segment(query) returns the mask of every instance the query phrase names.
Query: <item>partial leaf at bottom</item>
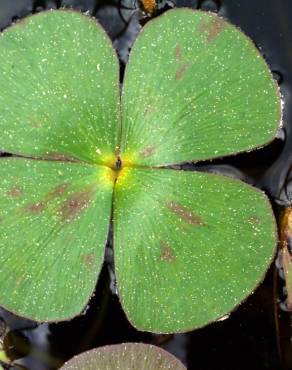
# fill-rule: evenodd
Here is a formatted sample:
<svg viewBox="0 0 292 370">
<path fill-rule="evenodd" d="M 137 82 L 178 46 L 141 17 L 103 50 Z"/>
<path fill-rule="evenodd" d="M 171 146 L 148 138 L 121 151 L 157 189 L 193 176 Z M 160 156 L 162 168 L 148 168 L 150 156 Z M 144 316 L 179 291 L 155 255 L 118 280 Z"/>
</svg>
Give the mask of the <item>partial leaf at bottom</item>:
<svg viewBox="0 0 292 370">
<path fill-rule="evenodd" d="M 124 344 L 113 345 L 97 348 L 83 353 L 75 357 L 66 363 L 61 369 L 64 370 L 142 370 L 186 370 L 186 369 L 181 362 L 169 353 L 158 347 L 151 345 L 139 343 L 122 343 Z"/>
<path fill-rule="evenodd" d="M 269 203 L 263 193 L 239 181 L 207 173 L 178 171 L 163 169 L 131 169 L 123 170 L 118 180 L 114 202 L 114 221 L 115 261 L 119 292 L 122 304 L 129 319 L 139 330 L 168 333 L 186 331 L 202 326 L 219 318 L 229 312 L 250 294 L 262 280 L 272 258 L 276 242 L 274 219 Z"/>
<path fill-rule="evenodd" d="M 93 166 L 68 163 L 18 159 L 0 159 L 0 191 L 1 195 L 0 202 L 0 305 L 22 316 L 41 321 L 54 321 L 66 319 L 75 316 L 82 311 L 89 299 L 95 286 L 102 263 L 111 210 L 112 191 L 111 170 L 102 166 Z"/>
</svg>

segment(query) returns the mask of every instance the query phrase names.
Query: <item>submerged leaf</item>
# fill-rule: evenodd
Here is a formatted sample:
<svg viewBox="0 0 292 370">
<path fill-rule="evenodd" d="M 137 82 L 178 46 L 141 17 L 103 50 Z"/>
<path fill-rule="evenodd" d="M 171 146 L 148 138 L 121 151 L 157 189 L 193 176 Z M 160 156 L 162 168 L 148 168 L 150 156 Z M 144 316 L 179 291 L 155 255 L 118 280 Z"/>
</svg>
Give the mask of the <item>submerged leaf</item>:
<svg viewBox="0 0 292 370">
<path fill-rule="evenodd" d="M 186 9 L 178 9 L 168 12 L 145 26 L 133 47 L 126 70 L 122 96 L 122 154 L 125 162 L 136 165 L 166 165 L 189 161 L 195 161 L 219 157 L 258 147 L 272 140 L 280 123 L 281 109 L 278 89 L 264 60 L 251 41 L 235 27 L 214 14 Z"/>
<path fill-rule="evenodd" d="M 1 197 L 0 202 L 0 284 L 1 288 L 0 305 L 19 315 L 40 321 L 55 321 L 74 317 L 82 311 L 91 296 L 97 280 L 102 263 L 110 218 L 113 183 L 111 179 L 111 170 L 106 167 L 20 159 L 0 159 L 0 176 L 2 180 L 0 186 Z"/>
<path fill-rule="evenodd" d="M 163 333 L 186 331 L 203 326 L 219 318 L 234 309 L 262 280 L 266 270 L 273 257 L 276 243 L 276 232 L 271 208 L 264 194 L 239 181 L 208 173 L 178 171 L 163 169 L 124 169 L 116 185 L 114 205 L 114 226 L 115 260 L 119 294 L 127 316 L 137 329 Z"/>
<path fill-rule="evenodd" d="M 0 53 L 6 57 L 0 60 L 0 81 L 1 89 L 0 100 L 1 122 L 0 150 L 30 156 L 46 157 L 71 161 L 75 159 L 98 163 L 103 163 L 113 156 L 117 144 L 119 95 L 118 62 L 111 44 L 103 29 L 94 21 L 80 13 L 62 10 L 45 12 L 27 18 L 6 30 L 0 37 Z"/>
<path fill-rule="evenodd" d="M 65 364 L 61 369 L 64 370 L 127 370 L 186 370 L 186 369 L 181 362 L 169 353 L 158 347 L 152 345 L 148 345 L 140 343 L 125 343 L 123 344 L 107 346 L 88 351 L 75 357 Z"/>
</svg>

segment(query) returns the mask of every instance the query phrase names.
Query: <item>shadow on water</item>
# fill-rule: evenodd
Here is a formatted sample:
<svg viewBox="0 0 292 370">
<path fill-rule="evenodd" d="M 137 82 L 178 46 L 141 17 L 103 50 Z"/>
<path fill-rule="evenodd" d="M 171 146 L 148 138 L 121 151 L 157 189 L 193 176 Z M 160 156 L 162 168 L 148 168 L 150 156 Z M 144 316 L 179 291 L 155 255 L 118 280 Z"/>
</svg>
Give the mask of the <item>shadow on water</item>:
<svg viewBox="0 0 292 370">
<path fill-rule="evenodd" d="M 283 290 L 283 283 L 276 268 L 272 265 L 265 280 L 247 300 L 224 320 L 212 324 L 207 327 L 187 334 L 165 335 L 154 335 L 138 332 L 129 324 L 121 308 L 115 291 L 114 276 L 112 266 L 111 238 L 109 238 L 105 263 L 94 295 L 84 313 L 70 322 L 37 325 L 32 322 L 18 318 L 0 308 L 0 336 L 7 353 L 13 362 L 10 368 L 17 369 L 25 368 L 33 370 L 57 369 L 65 360 L 82 351 L 98 346 L 129 341 L 141 341 L 159 345 L 168 350 L 178 357 L 191 369 L 201 370 L 220 369 L 244 370 L 249 369 L 263 370 L 292 369 L 292 355 L 290 317 L 281 308 L 279 300 L 284 299 Z M 264 56 L 280 86 L 284 106 L 283 125 L 274 141 L 262 149 L 196 165 L 186 164 L 181 167 L 187 170 L 211 171 L 239 178 L 263 189 L 268 193 L 278 216 L 280 209 L 279 203 L 288 205 L 292 200 L 292 48 L 292 4 L 290 0 L 221 0 L 177 0 L 176 5 L 180 7 L 186 6 L 216 12 L 242 29 L 253 40 Z M 121 77 L 132 45 L 141 28 L 150 18 L 141 11 L 138 0 L 63 0 L 57 1 L 35 0 L 0 0 L 0 30 L 28 15 L 50 8 L 73 7 L 96 17 L 109 34 L 118 53 L 121 63 Z M 175 1 L 160 1 L 159 8 L 155 16 L 173 6 Z"/>
</svg>

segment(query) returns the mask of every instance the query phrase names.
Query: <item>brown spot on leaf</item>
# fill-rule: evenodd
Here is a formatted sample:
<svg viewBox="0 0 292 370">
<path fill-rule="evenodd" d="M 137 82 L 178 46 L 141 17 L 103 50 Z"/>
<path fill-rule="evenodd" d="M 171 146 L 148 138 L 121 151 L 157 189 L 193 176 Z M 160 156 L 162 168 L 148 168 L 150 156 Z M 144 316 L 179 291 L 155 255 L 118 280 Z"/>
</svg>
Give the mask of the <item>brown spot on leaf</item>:
<svg viewBox="0 0 292 370">
<path fill-rule="evenodd" d="M 207 39 L 209 43 L 210 42 L 220 34 L 223 30 L 225 26 L 225 24 L 223 20 L 219 17 L 215 17 L 212 22 L 212 25 Z"/>
<path fill-rule="evenodd" d="M 182 58 L 182 49 L 180 44 L 177 44 L 175 48 L 175 52 L 174 53 L 175 59 L 176 61 L 180 61 Z"/>
<path fill-rule="evenodd" d="M 92 200 L 92 191 L 81 191 L 83 192 L 78 192 L 73 194 L 62 204 L 61 209 L 61 216 L 63 221 L 66 222 L 70 222 L 78 217 L 89 205 Z"/>
<path fill-rule="evenodd" d="M 147 106 L 144 111 L 144 117 L 145 117 L 155 112 L 156 108 L 155 110 L 155 107 L 151 106 Z"/>
<path fill-rule="evenodd" d="M 141 151 L 140 154 L 142 156 L 145 158 L 149 157 L 150 156 L 155 153 L 156 149 L 156 147 L 152 145 L 153 146 L 148 146 Z"/>
<path fill-rule="evenodd" d="M 25 212 L 29 213 L 36 214 L 42 213 L 45 209 L 46 208 L 46 204 L 43 202 L 37 202 L 35 203 L 29 204 L 24 207 Z"/>
<path fill-rule="evenodd" d="M 183 206 L 177 203 L 173 202 L 169 202 L 168 204 L 167 202 L 167 208 L 169 209 L 178 216 L 189 224 L 192 225 L 204 226 L 205 224 L 199 216 L 191 212 L 190 210 Z"/>
<path fill-rule="evenodd" d="M 207 35 L 207 41 L 210 42 L 214 40 L 223 30 L 225 28 L 225 24 L 224 20 L 219 17 L 213 17 L 211 21 L 208 22 L 204 21 L 201 23 L 200 28 L 199 27 L 200 32 L 208 34 Z"/>
<path fill-rule="evenodd" d="M 185 63 L 181 65 L 176 72 L 175 79 L 178 81 L 184 76 L 189 66 L 189 63 Z"/>
<path fill-rule="evenodd" d="M 94 271 L 96 270 L 96 254 L 93 252 L 85 254 L 82 258 L 82 260 L 85 265 L 89 270 Z"/>
<path fill-rule="evenodd" d="M 64 184 L 59 185 L 54 188 L 49 194 L 49 197 L 59 197 L 65 193 L 68 189 L 69 188 L 69 184 L 68 183 L 64 183 Z"/>
<path fill-rule="evenodd" d="M 167 242 L 163 241 L 161 241 L 160 244 L 160 248 L 161 252 L 160 259 L 167 262 L 171 262 L 175 260 L 175 256 L 171 247 L 169 246 Z"/>
<path fill-rule="evenodd" d="M 9 190 L 8 190 L 6 194 L 9 196 L 14 197 L 20 197 L 23 193 L 22 189 L 18 187 L 13 187 Z"/>
<path fill-rule="evenodd" d="M 51 152 L 53 153 L 48 153 L 45 158 L 45 159 L 50 160 L 62 161 L 67 162 L 74 162 L 78 161 L 73 157 L 70 157 L 70 156 L 58 153 L 57 153 Z"/>
</svg>

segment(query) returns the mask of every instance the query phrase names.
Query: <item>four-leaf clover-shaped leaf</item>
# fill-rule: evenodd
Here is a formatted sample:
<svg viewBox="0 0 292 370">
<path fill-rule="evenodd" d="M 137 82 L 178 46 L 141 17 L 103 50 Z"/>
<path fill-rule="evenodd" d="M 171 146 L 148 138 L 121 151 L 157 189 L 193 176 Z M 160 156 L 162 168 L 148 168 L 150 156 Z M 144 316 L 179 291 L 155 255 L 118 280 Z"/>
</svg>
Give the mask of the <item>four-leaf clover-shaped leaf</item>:
<svg viewBox="0 0 292 370">
<path fill-rule="evenodd" d="M 46 12 L 27 18 L 4 32 L 0 38 L 0 126 L 1 130 L 0 149 L 14 155 L 1 159 L 0 260 L 0 304 L 19 315 L 41 321 L 57 321 L 74 317 L 83 310 L 93 292 L 103 260 L 105 245 L 112 214 L 114 236 L 114 257 L 120 300 L 129 319 L 138 329 L 156 332 L 174 332 L 191 330 L 215 320 L 233 309 L 260 283 L 273 256 L 276 236 L 273 216 L 268 202 L 263 193 L 239 181 L 209 173 L 177 171 L 166 167 L 181 162 L 205 160 L 256 148 L 272 140 L 279 124 L 281 113 L 278 89 L 263 59 L 250 40 L 237 29 L 216 15 L 193 10 L 181 9 L 168 12 L 145 26 L 134 45 L 126 70 L 120 100 L 119 70 L 117 57 L 106 34 L 94 20 L 77 12 L 63 10 Z"/>
</svg>

